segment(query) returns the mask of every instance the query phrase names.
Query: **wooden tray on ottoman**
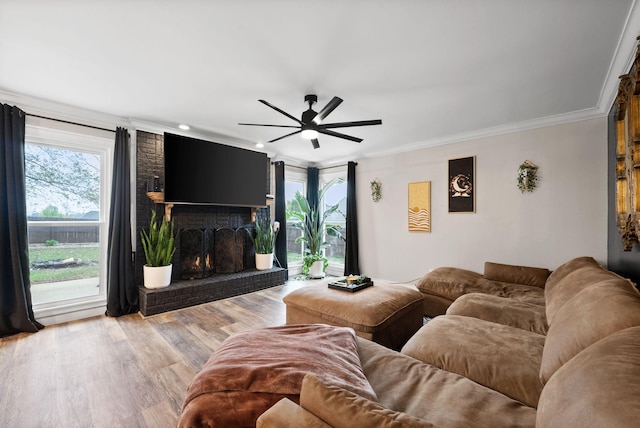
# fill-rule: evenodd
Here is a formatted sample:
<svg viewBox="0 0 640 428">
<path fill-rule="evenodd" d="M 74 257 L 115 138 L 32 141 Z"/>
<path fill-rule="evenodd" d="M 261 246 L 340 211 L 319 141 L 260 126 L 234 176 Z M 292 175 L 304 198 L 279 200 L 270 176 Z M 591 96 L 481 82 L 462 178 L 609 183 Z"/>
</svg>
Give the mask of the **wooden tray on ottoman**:
<svg viewBox="0 0 640 428">
<path fill-rule="evenodd" d="M 374 285 L 373 281 L 367 277 L 360 277 L 359 281 L 349 284 L 346 278 L 339 280 L 330 282 L 328 285 L 329 288 L 345 291 L 351 292 L 355 292 Z"/>
</svg>

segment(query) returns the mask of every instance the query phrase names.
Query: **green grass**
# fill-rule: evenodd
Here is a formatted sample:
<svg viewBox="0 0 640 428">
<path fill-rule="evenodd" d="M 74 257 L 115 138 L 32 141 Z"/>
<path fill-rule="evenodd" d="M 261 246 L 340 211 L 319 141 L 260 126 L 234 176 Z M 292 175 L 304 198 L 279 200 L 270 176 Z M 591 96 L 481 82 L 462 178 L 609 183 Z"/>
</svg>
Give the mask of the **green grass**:
<svg viewBox="0 0 640 428">
<path fill-rule="evenodd" d="M 60 260 L 70 258 L 76 258 L 81 260 L 98 262 L 99 258 L 99 244 L 61 244 L 54 246 L 46 246 L 42 244 L 31 244 L 29 248 L 29 254 L 30 262 L 42 262 L 54 260 Z"/>
<path fill-rule="evenodd" d="M 93 266 L 84 266 L 71 268 L 53 269 L 31 270 L 30 273 L 30 279 L 32 284 L 43 283 L 49 283 L 79 279 L 97 277 L 99 276 L 99 265 Z"/>
<path fill-rule="evenodd" d="M 56 260 L 63 260 L 69 258 L 79 259 L 86 262 L 91 262 L 95 264 L 85 266 L 81 266 L 57 269 L 30 269 L 30 275 L 31 283 L 47 283 L 94 277 L 99 276 L 99 244 L 61 244 L 54 246 L 46 246 L 43 244 L 31 244 L 29 248 L 29 253 L 30 263 L 51 261 Z"/>
</svg>

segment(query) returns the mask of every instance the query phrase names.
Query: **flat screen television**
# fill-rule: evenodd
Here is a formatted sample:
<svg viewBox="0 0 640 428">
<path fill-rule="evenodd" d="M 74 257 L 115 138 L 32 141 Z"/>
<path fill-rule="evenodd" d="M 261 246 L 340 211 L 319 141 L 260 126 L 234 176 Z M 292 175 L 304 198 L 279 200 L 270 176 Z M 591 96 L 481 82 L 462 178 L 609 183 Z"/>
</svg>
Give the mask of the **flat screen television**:
<svg viewBox="0 0 640 428">
<path fill-rule="evenodd" d="M 203 204 L 248 207 L 257 207 L 266 205 L 268 159 L 266 154 L 198 139 L 165 133 L 164 138 L 164 160 L 165 184 L 164 195 L 165 203 L 182 204 Z"/>
</svg>

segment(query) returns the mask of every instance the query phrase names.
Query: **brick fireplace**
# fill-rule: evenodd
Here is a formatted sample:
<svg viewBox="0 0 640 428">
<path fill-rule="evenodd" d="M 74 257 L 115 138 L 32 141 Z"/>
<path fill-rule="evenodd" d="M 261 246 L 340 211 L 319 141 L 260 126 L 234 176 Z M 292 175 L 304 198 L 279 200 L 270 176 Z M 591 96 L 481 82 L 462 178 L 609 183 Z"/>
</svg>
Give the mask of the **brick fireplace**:
<svg viewBox="0 0 640 428">
<path fill-rule="evenodd" d="M 267 271 L 255 271 L 254 251 L 245 229 L 251 228 L 252 208 L 203 205 L 175 205 L 171 213 L 178 235 L 173 260 L 172 284 L 168 288 L 150 290 L 140 287 L 140 309 L 144 316 L 241 294 L 281 284 L 286 280 L 286 270 L 277 268 Z M 142 268 L 145 262 L 139 235 L 140 229 L 148 227 L 151 211 L 155 210 L 158 216 L 164 215 L 164 205 L 152 202 L 146 195 L 151 177 L 158 176 L 162 187 L 164 179 L 163 135 L 137 131 L 136 158 L 137 167 L 136 182 L 136 242 L 135 275 L 137 285 L 143 283 Z M 257 217 L 269 217 L 269 209 L 261 208 L 257 210 Z M 269 193 L 269 179 L 264 194 Z"/>
</svg>

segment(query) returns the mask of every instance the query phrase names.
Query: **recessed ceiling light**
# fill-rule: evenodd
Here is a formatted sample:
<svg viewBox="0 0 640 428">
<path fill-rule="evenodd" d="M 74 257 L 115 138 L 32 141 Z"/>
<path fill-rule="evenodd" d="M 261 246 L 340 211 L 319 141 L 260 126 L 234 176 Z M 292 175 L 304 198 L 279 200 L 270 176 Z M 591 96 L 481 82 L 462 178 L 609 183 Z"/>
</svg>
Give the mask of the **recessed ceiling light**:
<svg viewBox="0 0 640 428">
<path fill-rule="evenodd" d="M 180 129 L 185 130 L 189 130 L 190 128 L 190 126 L 185 124 L 180 124 L 179 127 Z"/>
<path fill-rule="evenodd" d="M 262 143 L 257 143 L 255 146 L 258 148 L 263 148 L 264 146 L 264 144 Z"/>
</svg>

